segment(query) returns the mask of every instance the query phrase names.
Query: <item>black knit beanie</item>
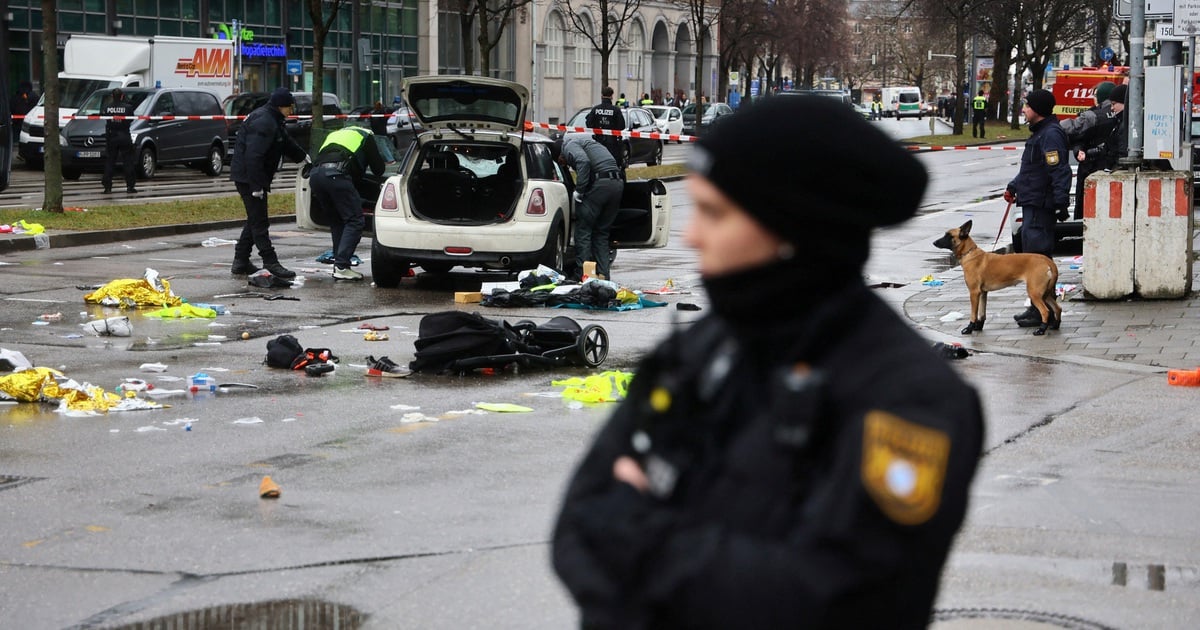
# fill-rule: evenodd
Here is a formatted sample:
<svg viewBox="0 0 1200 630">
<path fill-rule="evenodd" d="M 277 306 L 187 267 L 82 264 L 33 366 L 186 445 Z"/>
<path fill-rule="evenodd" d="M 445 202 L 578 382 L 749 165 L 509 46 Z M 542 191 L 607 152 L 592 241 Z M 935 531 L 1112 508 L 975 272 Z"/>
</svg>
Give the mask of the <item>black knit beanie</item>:
<svg viewBox="0 0 1200 630">
<path fill-rule="evenodd" d="M 1043 117 L 1047 117 L 1053 114 L 1053 110 L 1056 104 L 1055 96 L 1049 91 L 1044 89 L 1038 89 L 1030 92 L 1026 97 L 1026 103 L 1034 112 Z"/>
</svg>

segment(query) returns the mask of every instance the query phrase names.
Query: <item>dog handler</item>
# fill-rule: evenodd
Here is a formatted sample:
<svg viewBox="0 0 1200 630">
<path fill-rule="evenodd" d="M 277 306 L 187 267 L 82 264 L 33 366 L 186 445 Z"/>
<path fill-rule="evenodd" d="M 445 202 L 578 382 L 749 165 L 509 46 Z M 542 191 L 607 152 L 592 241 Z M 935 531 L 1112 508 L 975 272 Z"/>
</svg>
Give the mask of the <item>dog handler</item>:
<svg viewBox="0 0 1200 630">
<path fill-rule="evenodd" d="M 624 401 L 598 435 L 569 484 L 554 533 L 552 556 L 555 569 L 580 608 L 584 628 L 918 628 L 928 624 L 942 566 L 966 511 L 968 492 L 980 452 L 983 428 L 979 397 L 897 314 L 865 286 L 862 274 L 873 228 L 901 223 L 916 213 L 928 176 L 918 161 L 850 109 L 826 99 L 765 99 L 741 110 L 700 140 L 690 162 L 689 190 L 696 207 L 684 237 L 696 251 L 712 313 L 667 340 L 642 361 Z M 811 148 L 798 163 L 777 160 L 795 146 Z"/>
<path fill-rule="evenodd" d="M 1028 93 L 1022 111 L 1028 122 L 1032 134 L 1026 142 L 1017 176 L 1007 185 L 1003 198 L 1008 202 L 1017 204 L 1022 212 L 1021 244 L 1024 252 L 1042 254 L 1053 259 L 1054 233 L 1056 218 L 1064 220 L 1069 217 L 1068 212 L 1072 173 L 1069 163 L 1069 146 L 1066 134 L 1053 114 L 1055 99 L 1052 93 L 1043 88 Z M 1013 317 L 1021 327 L 1040 326 L 1042 316 L 1031 304 L 1027 310 Z"/>
</svg>

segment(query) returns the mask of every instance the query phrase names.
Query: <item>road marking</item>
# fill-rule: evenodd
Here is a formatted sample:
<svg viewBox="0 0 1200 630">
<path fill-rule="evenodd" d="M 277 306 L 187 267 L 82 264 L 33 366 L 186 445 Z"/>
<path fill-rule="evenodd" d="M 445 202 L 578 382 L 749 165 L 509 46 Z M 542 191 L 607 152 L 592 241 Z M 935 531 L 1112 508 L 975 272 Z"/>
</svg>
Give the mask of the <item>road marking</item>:
<svg viewBox="0 0 1200 630">
<path fill-rule="evenodd" d="M 158 262 L 176 262 L 183 263 L 196 264 L 199 262 L 194 260 L 174 259 L 166 259 L 150 258 L 149 261 Z"/>
<path fill-rule="evenodd" d="M 65 300 L 47 299 L 21 298 L 13 297 L 9 297 L 5 300 L 14 301 L 30 302 L 47 303 L 65 303 Z"/>
</svg>

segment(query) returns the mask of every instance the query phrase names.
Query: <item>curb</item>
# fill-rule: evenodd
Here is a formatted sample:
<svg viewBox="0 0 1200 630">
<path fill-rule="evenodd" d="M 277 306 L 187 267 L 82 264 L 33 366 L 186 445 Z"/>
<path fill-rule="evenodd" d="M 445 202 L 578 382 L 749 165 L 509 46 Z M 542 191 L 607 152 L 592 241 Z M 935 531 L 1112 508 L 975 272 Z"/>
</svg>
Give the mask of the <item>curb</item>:
<svg viewBox="0 0 1200 630">
<path fill-rule="evenodd" d="M 228 220 L 189 224 L 174 224 L 136 228 L 58 233 L 49 235 L 49 249 L 103 244 L 148 238 L 164 237 L 223 229 L 239 228 L 245 224 L 245 220 Z M 37 250 L 34 236 L 21 235 L 0 240 L 0 254 Z M 276 215 L 268 218 L 270 224 L 295 222 L 295 215 Z"/>
</svg>

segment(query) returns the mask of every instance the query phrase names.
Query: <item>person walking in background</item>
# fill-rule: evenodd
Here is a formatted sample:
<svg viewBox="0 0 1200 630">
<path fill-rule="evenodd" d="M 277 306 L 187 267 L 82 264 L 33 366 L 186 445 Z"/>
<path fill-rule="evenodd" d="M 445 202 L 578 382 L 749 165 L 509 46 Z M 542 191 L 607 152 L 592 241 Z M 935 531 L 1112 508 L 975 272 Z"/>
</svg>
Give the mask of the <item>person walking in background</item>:
<svg viewBox="0 0 1200 630">
<path fill-rule="evenodd" d="M 373 142 L 377 144 L 378 149 L 385 163 L 393 163 L 395 160 L 392 150 L 392 143 L 387 131 L 387 125 L 388 117 L 394 111 L 384 107 L 381 101 L 376 100 L 371 112 L 370 127 L 373 134 Z"/>
<path fill-rule="evenodd" d="M 38 95 L 34 92 L 32 83 L 29 81 L 22 81 L 13 97 L 10 101 L 10 111 L 13 116 L 24 116 L 35 107 L 38 100 Z"/>
<path fill-rule="evenodd" d="M 613 89 L 606 85 L 602 90 L 602 100 L 590 110 L 585 119 L 585 123 L 588 128 L 621 131 L 625 131 L 626 121 L 620 107 L 614 105 L 612 101 Z M 624 159 L 624 152 L 625 140 L 619 136 L 607 135 L 593 135 L 594 139 L 609 150 L 622 172 L 626 166 Z M 620 96 L 624 99 L 624 93 Z"/>
<path fill-rule="evenodd" d="M 101 110 L 101 115 L 111 117 L 123 117 L 119 120 L 112 118 L 107 119 L 105 125 L 105 169 L 102 178 L 103 194 L 111 194 L 114 172 L 118 161 L 122 163 L 127 194 L 137 194 L 134 149 L 130 131 L 134 109 L 132 105 L 124 96 L 123 90 L 119 87 L 113 89 L 107 103 Z"/>
<path fill-rule="evenodd" d="M 986 130 L 985 126 L 986 120 L 986 111 L 988 99 L 984 94 L 984 90 L 980 89 L 977 95 L 972 102 L 973 117 L 972 120 L 972 137 L 985 138 Z"/>
<path fill-rule="evenodd" d="M 584 262 L 595 261 L 597 276 L 601 279 L 611 279 L 610 233 L 612 224 L 616 217 L 624 186 L 623 173 L 608 149 L 593 139 L 585 136 L 570 136 L 565 141 L 561 140 L 552 145 L 552 155 L 559 163 L 575 171 L 575 190 L 572 197 L 575 203 L 574 238 L 577 266 L 581 273 Z"/>
<path fill-rule="evenodd" d="M 235 256 L 230 270 L 235 276 L 255 273 L 258 269 L 250 260 L 252 249 L 257 248 L 265 268 L 273 275 L 283 279 L 295 278 L 295 272 L 282 266 L 270 238 L 267 198 L 273 178 L 282 158 L 286 157 L 296 162 L 310 162 L 306 150 L 295 142 L 285 131 L 284 122 L 294 111 L 295 99 L 287 88 L 279 87 L 272 92 L 267 103 L 248 114 L 237 134 L 230 168 L 231 178 L 244 204 L 247 220 L 235 246 Z"/>
<path fill-rule="evenodd" d="M 311 203 L 317 208 L 319 215 L 329 218 L 334 256 L 333 278 L 340 280 L 363 280 L 363 274 L 351 268 L 351 262 L 365 226 L 361 196 L 358 187 L 368 169 L 376 175 L 383 175 L 386 161 L 374 140 L 379 137 L 359 127 L 350 126 L 338 130 L 328 135 L 313 162 L 310 177 L 312 196 Z"/>
<path fill-rule="evenodd" d="M 920 628 L 928 625 L 943 565 L 964 518 L 985 429 L 979 396 L 862 278 L 873 229 L 901 223 L 916 214 L 928 177 L 920 162 L 857 113 L 830 98 L 766 98 L 743 108 L 706 134 L 693 149 L 687 186 L 695 207 L 684 237 L 695 250 L 712 313 L 668 338 L 640 362 L 624 400 L 597 435 L 569 482 L 555 526 L 551 552 L 553 567 L 580 609 L 583 628 Z M 799 171 L 777 158 L 800 145 L 822 159 Z"/>
<path fill-rule="evenodd" d="M 1066 136 L 1053 112 L 1055 98 L 1052 93 L 1044 89 L 1036 89 L 1027 94 L 1022 110 L 1032 134 L 1025 144 L 1018 174 L 1006 187 L 1004 199 L 1019 206 L 1022 213 L 1021 242 L 1023 252 L 1043 254 L 1053 260 L 1056 219 L 1068 219 L 1069 197 L 1072 175 L 1069 163 L 1069 146 Z M 1031 305 L 1023 312 L 1014 316 L 1020 327 L 1040 326 L 1042 322 L 1041 314 Z"/>
</svg>

